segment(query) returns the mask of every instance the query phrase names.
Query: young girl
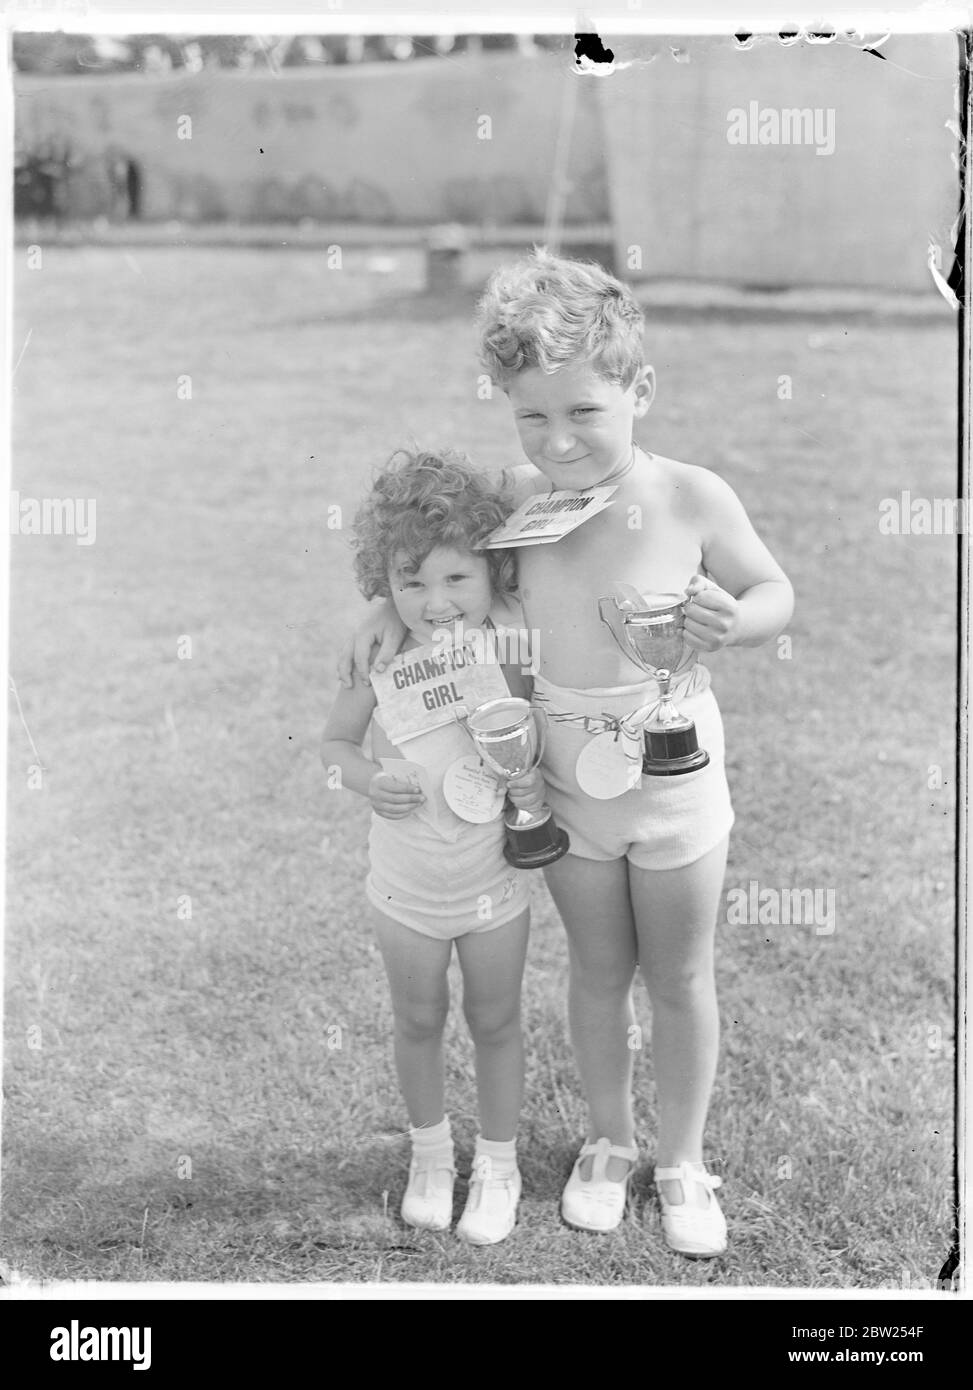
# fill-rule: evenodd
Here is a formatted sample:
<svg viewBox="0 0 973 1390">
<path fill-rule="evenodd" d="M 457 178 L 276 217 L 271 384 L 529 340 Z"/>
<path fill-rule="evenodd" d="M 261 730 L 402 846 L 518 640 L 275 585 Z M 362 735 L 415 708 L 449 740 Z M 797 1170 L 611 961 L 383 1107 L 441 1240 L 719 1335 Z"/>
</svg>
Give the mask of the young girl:
<svg viewBox="0 0 973 1390">
<path fill-rule="evenodd" d="M 411 1124 L 412 1156 L 401 1216 L 408 1225 L 437 1230 L 450 1226 L 455 1169 L 449 1118 L 445 1115 L 443 1035 L 449 1004 L 447 973 L 454 941 L 464 981 L 463 1008 L 474 1044 L 480 1122 L 467 1203 L 456 1233 L 476 1245 L 504 1240 L 514 1225 L 521 1184 L 516 1161 L 515 1135 L 522 1101 L 524 1064 L 520 1021 L 520 989 L 528 936 L 528 879 L 503 856 L 504 831 L 498 804 L 481 806 L 472 822 L 456 814 L 444 795 L 443 778 L 458 761 L 473 754 L 473 746 L 456 718 L 420 732 L 405 728 L 393 691 L 406 690 L 461 634 L 489 629 L 514 581 L 514 563 L 508 552 L 472 550 L 511 512 L 513 504 L 459 454 L 399 451 L 384 470 L 355 519 L 356 573 L 364 597 L 389 596 L 406 630 L 399 652 L 417 651 L 415 663 L 400 663 L 400 678 L 379 700 L 370 684 L 340 690 L 323 734 L 322 759 L 341 771 L 342 785 L 369 798 L 373 811 L 366 892 L 393 999 L 396 1070 Z M 508 792 L 519 809 L 534 809 L 544 800 L 539 772 L 517 779 Z M 505 693 L 530 698 L 530 688 L 518 669 L 503 666 L 483 676 Z M 430 693 L 431 719 L 421 698 L 413 701 L 420 723 L 436 723 L 437 696 Z M 383 771 L 380 759 L 406 760 L 403 772 Z M 361 750 L 369 723 L 372 728 L 372 757 Z M 385 723 L 401 740 L 391 742 Z"/>
</svg>

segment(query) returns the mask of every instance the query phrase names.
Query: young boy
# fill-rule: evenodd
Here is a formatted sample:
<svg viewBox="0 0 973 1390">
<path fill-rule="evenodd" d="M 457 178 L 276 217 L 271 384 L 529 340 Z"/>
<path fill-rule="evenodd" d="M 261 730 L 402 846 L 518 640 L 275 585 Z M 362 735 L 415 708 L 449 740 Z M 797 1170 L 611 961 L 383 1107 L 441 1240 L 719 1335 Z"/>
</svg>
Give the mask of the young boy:
<svg viewBox="0 0 973 1390">
<path fill-rule="evenodd" d="M 609 799 L 588 795 L 577 782 L 576 761 L 590 740 L 658 698 L 658 684 L 624 656 L 599 618 L 598 601 L 621 582 L 643 594 L 685 594 L 685 642 L 697 652 L 763 644 L 784 629 L 794 607 L 791 586 L 728 485 L 708 470 L 644 452 L 633 441 L 633 424 L 648 413 L 655 391 L 654 369 L 642 362 L 643 313 L 626 287 L 597 267 L 538 252 L 495 273 L 479 306 L 482 362 L 509 401 L 528 465 L 513 470 L 521 495 L 616 485 L 611 505 L 556 543 L 519 547 L 519 581 L 527 628 L 539 632 L 535 699 L 550 715 L 543 769 L 552 811 L 571 839 L 571 852 L 544 872 L 567 932 L 570 958 L 569 1024 L 589 1112 L 588 1136 L 561 1200 L 567 1222 L 586 1230 L 612 1230 L 621 1220 L 636 1156 L 632 1111 L 632 984 L 640 967 L 650 997 L 658 1114 L 655 1174 L 666 1240 L 687 1256 L 714 1256 L 726 1249 L 726 1225 L 702 1159 L 704 1126 L 718 1057 L 718 1019 L 713 960 L 714 933 L 733 815 L 724 773 L 722 724 L 706 668 L 698 664 L 672 688 L 679 711 L 696 722 L 700 747 L 710 754 L 709 766 L 678 777 L 643 776 L 641 786 Z M 363 671 L 374 638 L 383 638 L 375 664 L 382 667 L 402 636 L 385 615 L 358 633 L 354 666 Z M 350 679 L 350 657 L 346 655 L 341 679 Z"/>
</svg>

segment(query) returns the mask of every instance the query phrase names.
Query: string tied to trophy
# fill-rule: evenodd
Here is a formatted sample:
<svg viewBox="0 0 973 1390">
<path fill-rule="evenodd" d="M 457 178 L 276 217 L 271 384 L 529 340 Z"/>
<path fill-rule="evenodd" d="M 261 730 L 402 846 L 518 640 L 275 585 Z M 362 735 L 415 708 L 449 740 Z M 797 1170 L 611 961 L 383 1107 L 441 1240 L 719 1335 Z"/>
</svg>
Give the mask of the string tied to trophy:
<svg viewBox="0 0 973 1390">
<path fill-rule="evenodd" d="M 542 707 L 548 722 L 575 727 L 590 737 L 576 758 L 575 774 L 581 790 L 597 799 L 612 799 L 640 786 L 645 767 L 645 746 L 649 730 L 654 730 L 672 693 L 664 694 L 660 685 L 658 695 L 625 714 L 619 715 L 608 712 L 586 713 L 558 709 L 544 690 L 534 688 L 534 704 Z M 682 698 L 686 698 L 708 685 L 708 671 L 693 662 L 677 674 L 674 681 Z"/>
<path fill-rule="evenodd" d="M 611 733 L 616 736 L 626 732 L 636 736 L 659 711 L 663 702 L 662 694 L 655 700 L 640 706 L 629 714 L 618 716 L 605 711 L 595 714 L 586 714 L 556 709 L 548 696 L 542 691 L 535 689 L 533 696 L 533 705 L 542 707 L 549 722 L 571 724 L 579 727 L 587 734 Z M 708 674 L 705 668 L 694 663 L 681 672 L 677 684 L 678 693 L 685 699 L 708 685 Z"/>
</svg>

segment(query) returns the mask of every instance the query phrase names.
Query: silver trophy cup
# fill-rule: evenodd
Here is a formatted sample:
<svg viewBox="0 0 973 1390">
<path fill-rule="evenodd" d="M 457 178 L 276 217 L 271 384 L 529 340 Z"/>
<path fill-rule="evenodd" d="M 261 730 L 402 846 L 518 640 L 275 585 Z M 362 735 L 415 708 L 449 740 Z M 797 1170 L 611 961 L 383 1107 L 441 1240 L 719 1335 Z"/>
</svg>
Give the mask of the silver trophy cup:
<svg viewBox="0 0 973 1390">
<path fill-rule="evenodd" d="M 647 775 L 670 776 L 698 770 L 709 763 L 708 753 L 699 748 L 694 721 L 684 716 L 675 708 L 670 691 L 671 679 L 688 668 L 696 661 L 696 652 L 686 645 L 684 634 L 684 599 L 675 594 L 643 596 L 629 586 L 618 585 L 615 589 L 625 597 L 605 597 L 598 600 L 600 616 L 624 655 L 658 682 L 660 694 L 659 707 L 653 719 L 645 725 L 642 771 Z"/>
<path fill-rule="evenodd" d="M 504 783 L 530 771 L 539 764 L 543 753 L 543 725 L 528 701 L 517 696 L 488 701 L 471 711 L 466 722 L 467 731 L 484 763 Z M 505 858 L 517 868 L 536 868 L 554 862 L 567 852 L 569 844 L 568 834 L 558 826 L 549 807 L 544 805 L 536 814 L 510 806 L 503 817 L 506 830 Z"/>
</svg>

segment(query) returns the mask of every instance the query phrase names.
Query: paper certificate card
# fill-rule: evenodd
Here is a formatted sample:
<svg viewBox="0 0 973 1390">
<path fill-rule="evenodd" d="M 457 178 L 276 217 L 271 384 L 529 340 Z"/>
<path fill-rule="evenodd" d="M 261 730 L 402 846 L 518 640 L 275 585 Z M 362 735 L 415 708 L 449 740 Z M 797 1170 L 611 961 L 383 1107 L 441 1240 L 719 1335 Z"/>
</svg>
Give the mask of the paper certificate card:
<svg viewBox="0 0 973 1390">
<path fill-rule="evenodd" d="M 469 645 L 456 645 L 447 640 L 405 651 L 394 658 L 383 673 L 372 673 L 371 681 L 382 716 L 382 723 L 391 742 L 397 745 L 428 731 L 447 725 L 489 700 L 509 697 L 510 692 L 500 666 L 485 642 L 479 652 Z M 477 655 L 493 659 L 477 661 Z"/>
<path fill-rule="evenodd" d="M 467 822 L 476 824 L 487 823 L 500 815 L 505 799 L 505 791 L 491 771 L 483 765 L 478 754 L 472 751 L 451 764 L 444 775 L 443 792 L 446 802 L 456 815 Z"/>
<path fill-rule="evenodd" d="M 606 731 L 593 736 L 583 747 L 576 761 L 576 779 L 583 792 L 596 799 L 612 799 L 641 785 L 642 742 L 620 730 L 615 732 Z"/>
<path fill-rule="evenodd" d="M 480 544 L 479 549 L 511 548 L 520 545 L 552 543 L 561 539 L 579 526 L 611 505 L 611 497 L 617 490 L 617 484 L 580 491 L 555 491 L 549 494 L 534 494 L 529 498 Z"/>
</svg>

